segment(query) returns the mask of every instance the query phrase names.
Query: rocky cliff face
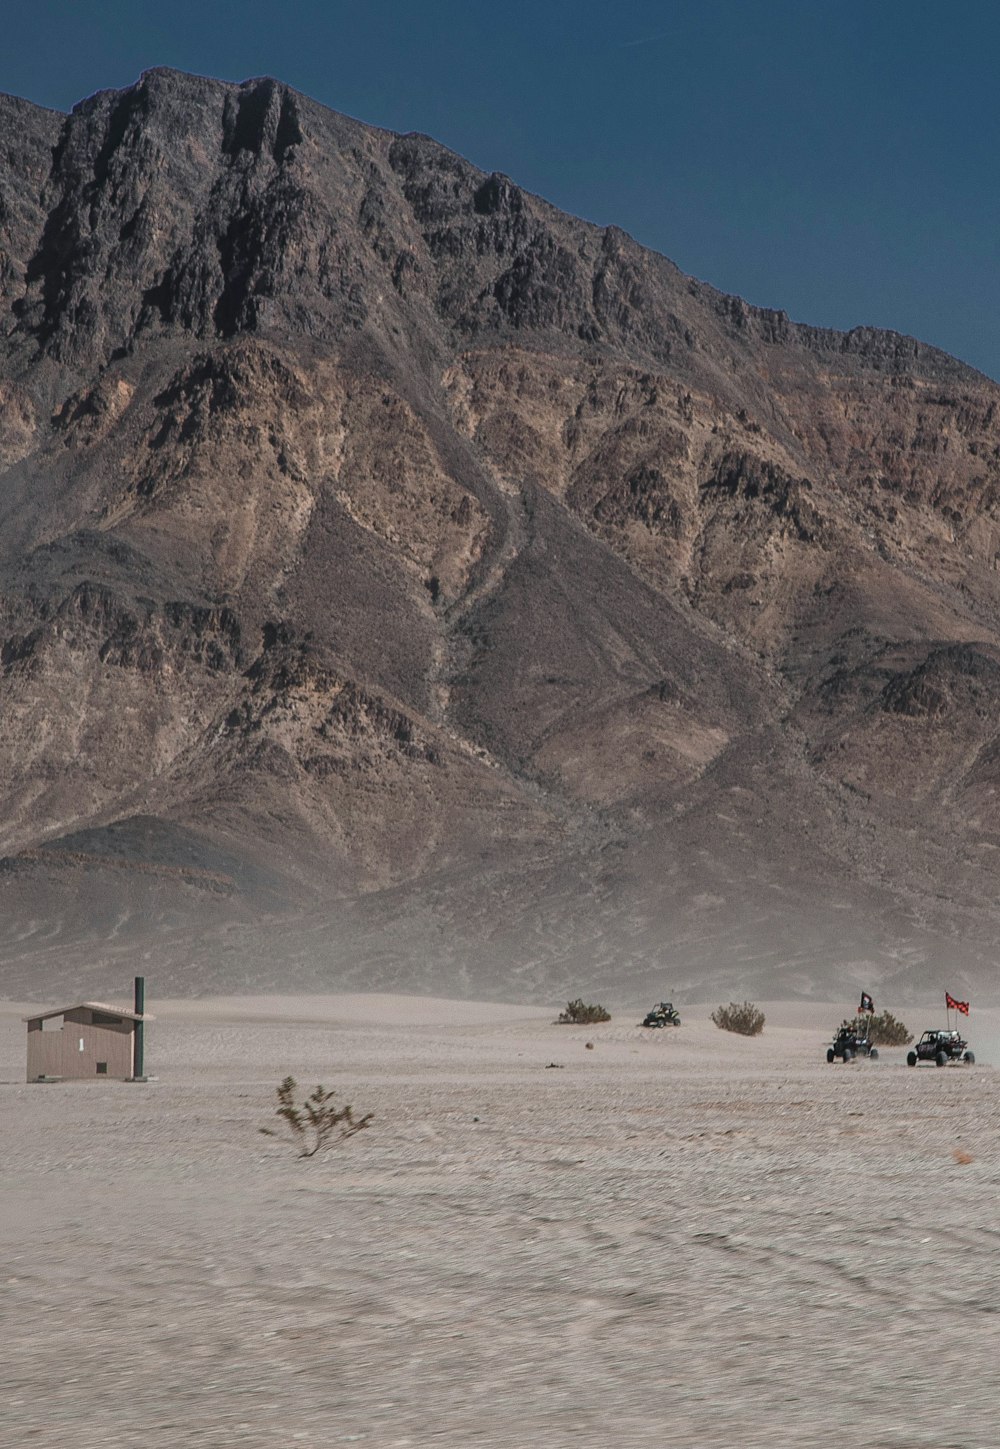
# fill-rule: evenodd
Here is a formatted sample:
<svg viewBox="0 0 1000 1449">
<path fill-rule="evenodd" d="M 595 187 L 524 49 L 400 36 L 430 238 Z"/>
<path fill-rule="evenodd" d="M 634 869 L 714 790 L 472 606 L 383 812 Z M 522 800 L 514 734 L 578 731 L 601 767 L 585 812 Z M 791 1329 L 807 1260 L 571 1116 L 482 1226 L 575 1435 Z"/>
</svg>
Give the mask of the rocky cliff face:
<svg viewBox="0 0 1000 1449">
<path fill-rule="evenodd" d="M 4 989 L 45 994 L 60 979 L 114 981 L 141 950 L 163 989 L 365 982 L 491 994 L 562 994 L 593 981 L 614 999 L 650 989 L 800 991 L 889 983 L 901 997 L 947 983 L 993 994 L 1000 682 L 1000 388 L 949 357 L 896 334 L 814 330 L 713 291 L 615 230 L 589 227 L 421 137 L 388 135 L 332 113 L 269 79 L 237 86 L 156 70 L 126 91 L 98 93 L 65 117 L 0 97 L 0 834 Z"/>
</svg>

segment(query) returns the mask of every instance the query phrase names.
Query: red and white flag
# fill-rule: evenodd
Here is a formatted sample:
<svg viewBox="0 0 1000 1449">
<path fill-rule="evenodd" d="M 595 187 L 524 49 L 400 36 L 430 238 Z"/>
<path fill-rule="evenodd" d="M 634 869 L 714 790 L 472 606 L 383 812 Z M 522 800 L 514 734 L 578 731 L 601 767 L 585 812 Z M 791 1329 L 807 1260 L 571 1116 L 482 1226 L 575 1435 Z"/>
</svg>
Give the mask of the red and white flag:
<svg viewBox="0 0 1000 1449">
<path fill-rule="evenodd" d="M 963 1002 L 955 999 L 950 994 L 946 992 L 946 1009 L 954 1010 L 966 1016 L 969 1016 L 970 1006 L 968 1001 Z"/>
</svg>

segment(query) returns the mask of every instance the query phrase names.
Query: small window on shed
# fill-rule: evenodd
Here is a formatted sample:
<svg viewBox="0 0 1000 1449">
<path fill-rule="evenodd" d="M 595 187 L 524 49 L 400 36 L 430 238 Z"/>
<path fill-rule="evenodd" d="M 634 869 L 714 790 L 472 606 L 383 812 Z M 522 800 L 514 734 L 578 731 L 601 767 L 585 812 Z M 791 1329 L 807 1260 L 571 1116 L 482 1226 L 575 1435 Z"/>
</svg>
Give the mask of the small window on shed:
<svg viewBox="0 0 1000 1449">
<path fill-rule="evenodd" d="M 108 1070 L 108 1066 L 107 1062 L 98 1061 L 96 1064 L 96 1073 L 100 1075 L 106 1075 Z"/>
<path fill-rule="evenodd" d="M 64 1024 L 64 1017 L 61 1013 L 60 1015 L 47 1017 L 42 1020 L 41 1026 L 43 1031 L 58 1031 L 62 1029 Z"/>
<path fill-rule="evenodd" d="M 118 1025 L 122 1024 L 122 1017 L 98 1011 L 91 1011 L 91 1020 L 93 1025 Z"/>
</svg>

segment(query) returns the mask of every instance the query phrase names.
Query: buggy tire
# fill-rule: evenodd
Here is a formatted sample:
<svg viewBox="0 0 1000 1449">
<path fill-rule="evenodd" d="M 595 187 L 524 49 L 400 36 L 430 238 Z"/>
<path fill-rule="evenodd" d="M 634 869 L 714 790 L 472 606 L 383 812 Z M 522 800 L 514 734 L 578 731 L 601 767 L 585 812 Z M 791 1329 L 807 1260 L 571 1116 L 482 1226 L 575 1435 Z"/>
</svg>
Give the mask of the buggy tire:
<svg viewBox="0 0 1000 1449">
<path fill-rule="evenodd" d="M 879 1056 L 878 1049 L 873 1047 L 869 1053 L 869 1058 L 872 1060 L 878 1060 Z"/>
<path fill-rule="evenodd" d="M 832 1048 L 828 1048 L 826 1055 L 827 1062 L 831 1064 L 835 1062 L 836 1054 Z"/>
<path fill-rule="evenodd" d="M 964 1060 L 967 1064 L 971 1065 L 975 1064 L 975 1054 L 971 1051 L 966 1051 L 964 1055 Z"/>
<path fill-rule="evenodd" d="M 850 1048 L 845 1048 L 843 1052 L 843 1060 L 845 1064 L 852 1060 L 854 1053 Z"/>
<path fill-rule="evenodd" d="M 907 1065 L 911 1067 L 916 1067 L 918 1059 L 916 1053 L 911 1050 L 907 1055 Z"/>
<path fill-rule="evenodd" d="M 947 1053 L 943 1051 L 937 1051 L 935 1058 L 936 1066 L 940 1068 L 947 1065 L 949 1058 Z"/>
</svg>

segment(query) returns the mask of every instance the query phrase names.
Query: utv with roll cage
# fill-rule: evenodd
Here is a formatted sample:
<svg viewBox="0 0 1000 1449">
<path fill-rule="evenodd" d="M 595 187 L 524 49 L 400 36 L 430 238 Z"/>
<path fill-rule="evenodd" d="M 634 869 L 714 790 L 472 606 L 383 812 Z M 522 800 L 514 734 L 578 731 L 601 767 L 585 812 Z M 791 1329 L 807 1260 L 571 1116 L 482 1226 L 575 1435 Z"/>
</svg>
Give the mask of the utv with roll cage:
<svg viewBox="0 0 1000 1449">
<path fill-rule="evenodd" d="M 641 1025 L 648 1028 L 664 1028 L 670 1026 L 678 1028 L 681 1024 L 679 1014 L 671 1002 L 664 1001 L 653 1007 L 646 1015 Z"/>
<path fill-rule="evenodd" d="M 877 1060 L 879 1056 L 878 1048 L 870 1039 L 867 1023 L 845 1024 L 840 1027 L 831 1045 L 827 1050 L 827 1063 L 833 1063 L 838 1057 L 845 1063 L 859 1056 L 866 1056 L 873 1060 Z"/>
<path fill-rule="evenodd" d="M 975 1062 L 975 1055 L 968 1047 L 968 1043 L 960 1034 L 958 1030 L 933 1029 L 924 1031 L 923 1035 L 907 1055 L 907 1065 L 914 1067 L 921 1062 L 934 1062 L 936 1066 L 942 1067 L 954 1062 L 962 1062 L 971 1065 Z"/>
</svg>

